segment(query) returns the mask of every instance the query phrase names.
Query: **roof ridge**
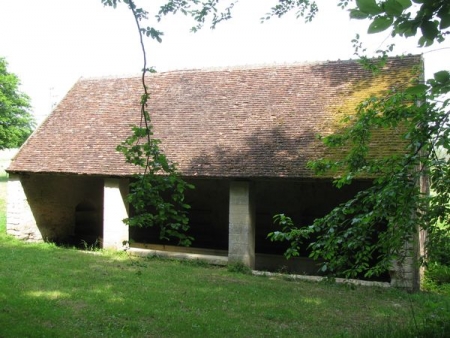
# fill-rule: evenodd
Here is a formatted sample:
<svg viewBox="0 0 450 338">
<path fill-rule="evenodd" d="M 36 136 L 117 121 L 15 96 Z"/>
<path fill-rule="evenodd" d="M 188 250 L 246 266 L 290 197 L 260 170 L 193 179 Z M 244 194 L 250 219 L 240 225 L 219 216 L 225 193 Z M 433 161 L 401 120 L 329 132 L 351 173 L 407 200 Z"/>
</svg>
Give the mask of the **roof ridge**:
<svg viewBox="0 0 450 338">
<path fill-rule="evenodd" d="M 360 58 L 352 58 L 348 59 L 325 60 L 311 61 L 299 61 L 278 63 L 276 62 L 271 63 L 251 64 L 232 65 L 224 66 L 216 66 L 201 68 L 194 68 L 174 69 L 148 74 L 150 76 L 156 76 L 176 73 L 177 74 L 197 72 L 197 73 L 206 72 L 218 72 L 244 70 L 252 70 L 272 68 L 285 68 L 301 66 L 308 66 L 323 65 L 335 63 L 350 63 L 357 62 Z M 138 78 L 142 76 L 142 73 L 137 73 L 135 74 L 122 74 L 88 77 L 81 77 L 79 81 L 91 81 L 100 80 L 117 79 Z M 388 59 L 399 59 L 407 57 L 421 57 L 423 54 L 409 54 L 405 55 L 401 55 L 389 56 Z M 371 58 L 369 59 L 377 59 L 381 57 Z"/>
</svg>

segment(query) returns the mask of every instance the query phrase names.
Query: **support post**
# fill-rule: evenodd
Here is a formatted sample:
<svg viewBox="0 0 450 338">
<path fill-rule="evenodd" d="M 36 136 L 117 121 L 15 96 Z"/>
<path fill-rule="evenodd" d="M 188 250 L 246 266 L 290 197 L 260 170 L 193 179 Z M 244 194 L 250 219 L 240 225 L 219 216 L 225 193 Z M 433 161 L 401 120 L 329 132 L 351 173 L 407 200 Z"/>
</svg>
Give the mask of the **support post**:
<svg viewBox="0 0 450 338">
<path fill-rule="evenodd" d="M 129 212 L 128 202 L 125 200 L 128 193 L 129 179 L 105 178 L 104 183 L 104 206 L 103 229 L 103 248 L 122 250 L 128 246 L 129 236 L 128 226 L 123 221 L 123 219 L 128 218 Z"/>
<path fill-rule="evenodd" d="M 229 262 L 240 262 L 254 270 L 255 264 L 255 218 L 254 216 L 255 210 L 249 182 L 241 181 L 236 181 L 230 183 L 229 217 L 229 243 L 228 254 Z"/>
<path fill-rule="evenodd" d="M 427 238 L 427 233 L 418 223 L 410 241 L 406 242 L 403 251 L 403 260 L 394 260 L 390 273 L 391 277 L 391 285 L 396 287 L 405 289 L 412 292 L 419 291 L 424 277 L 424 266 L 420 264 L 422 258 L 426 258 L 426 250 L 425 246 Z M 428 175 L 424 173 L 424 169 L 421 165 L 418 169 L 421 173 L 420 179 L 418 185 L 419 190 L 424 196 L 428 196 L 430 193 L 430 183 Z"/>
</svg>

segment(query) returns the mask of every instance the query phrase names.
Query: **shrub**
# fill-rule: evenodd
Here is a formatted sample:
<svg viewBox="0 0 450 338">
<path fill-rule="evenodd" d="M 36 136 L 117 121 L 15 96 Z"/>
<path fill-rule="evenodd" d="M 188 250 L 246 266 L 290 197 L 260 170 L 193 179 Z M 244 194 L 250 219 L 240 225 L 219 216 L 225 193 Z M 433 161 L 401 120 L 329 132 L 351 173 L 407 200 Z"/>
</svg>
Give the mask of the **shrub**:
<svg viewBox="0 0 450 338">
<path fill-rule="evenodd" d="M 431 263 L 433 264 L 429 264 L 427 269 L 425 273 L 426 278 L 431 281 L 438 285 L 447 284 L 445 283 L 450 283 L 450 266 L 440 265 L 442 264 L 436 263 Z"/>
<path fill-rule="evenodd" d="M 428 233 L 427 245 L 427 249 L 428 261 L 432 263 L 438 263 L 439 265 L 450 266 L 450 225 L 441 226 L 432 227 Z"/>
</svg>

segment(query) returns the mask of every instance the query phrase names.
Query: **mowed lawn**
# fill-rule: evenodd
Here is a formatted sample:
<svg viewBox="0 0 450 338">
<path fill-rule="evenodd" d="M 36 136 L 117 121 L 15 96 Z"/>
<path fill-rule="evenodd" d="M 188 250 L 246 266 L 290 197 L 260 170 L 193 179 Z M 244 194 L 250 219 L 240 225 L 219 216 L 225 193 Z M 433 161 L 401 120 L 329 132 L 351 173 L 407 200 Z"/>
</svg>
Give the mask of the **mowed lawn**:
<svg viewBox="0 0 450 338">
<path fill-rule="evenodd" d="M 23 243 L 5 235 L 5 179 L 0 186 L 0 337 L 251 337 L 355 337 L 362 333 L 384 331 L 387 337 L 393 328 L 412 327 L 432 320 L 437 322 L 449 317 L 450 307 L 449 296 L 422 293 L 412 294 L 392 289 L 357 287 L 329 282 L 316 283 L 293 280 L 286 276 L 273 277 L 248 275 L 229 271 L 223 267 L 210 266 L 200 262 L 186 262 L 149 258 L 136 258 L 123 253 L 101 252 L 87 252 L 57 247 L 51 244 L 35 244 Z"/>
</svg>

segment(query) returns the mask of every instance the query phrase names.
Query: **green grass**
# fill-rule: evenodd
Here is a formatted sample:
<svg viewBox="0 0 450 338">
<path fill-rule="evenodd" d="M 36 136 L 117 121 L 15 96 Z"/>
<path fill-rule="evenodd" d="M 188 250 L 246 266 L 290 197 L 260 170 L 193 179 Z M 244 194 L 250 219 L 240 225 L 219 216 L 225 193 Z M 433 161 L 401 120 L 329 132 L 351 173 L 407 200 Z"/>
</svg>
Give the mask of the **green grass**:
<svg viewBox="0 0 450 338">
<path fill-rule="evenodd" d="M 8 178 L 6 173 L 0 171 L 0 237 L 1 239 L 1 235 L 6 233 L 6 200 L 7 196 L 6 191 L 7 180 Z"/>
<path fill-rule="evenodd" d="M 450 314 L 450 295 L 429 293 L 408 294 L 399 290 L 348 286 L 329 283 L 316 283 L 296 281 L 275 277 L 258 277 L 204 264 L 148 258 L 129 257 L 126 253 L 98 252 L 85 252 L 57 247 L 49 243 L 37 244 L 24 243 L 5 235 L 3 216 L 0 237 L 0 337 L 267 337 L 354 337 L 360 334 L 366 337 L 389 337 L 381 334 L 402 330 L 407 337 L 411 331 L 416 332 L 414 320 L 420 325 L 432 321 L 440 327 Z"/>
</svg>

